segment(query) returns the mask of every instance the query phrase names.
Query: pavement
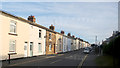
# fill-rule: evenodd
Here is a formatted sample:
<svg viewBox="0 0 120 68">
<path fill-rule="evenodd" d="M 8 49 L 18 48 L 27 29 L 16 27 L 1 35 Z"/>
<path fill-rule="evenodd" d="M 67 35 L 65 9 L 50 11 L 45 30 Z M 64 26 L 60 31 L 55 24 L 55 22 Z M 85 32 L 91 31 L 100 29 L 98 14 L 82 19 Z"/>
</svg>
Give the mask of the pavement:
<svg viewBox="0 0 120 68">
<path fill-rule="evenodd" d="M 88 55 L 84 62 L 83 63 L 81 68 L 100 68 L 100 66 L 97 66 L 96 62 L 95 61 L 95 60 L 98 56 L 98 54 L 97 54 L 93 51 L 89 54 Z"/>
<path fill-rule="evenodd" d="M 73 51 L 71 52 L 60 54 L 54 55 L 50 55 L 44 56 L 46 55 L 29 58 L 25 58 L 21 59 L 12 60 L 10 64 L 9 65 L 7 61 L 3 61 L 2 64 L 2 68 L 10 67 L 14 68 L 12 67 L 17 68 L 27 68 L 25 67 L 32 68 L 30 67 L 35 68 L 45 68 L 43 67 L 47 68 L 45 67 L 49 68 L 52 67 L 50 68 L 56 67 L 54 68 L 58 67 L 67 68 L 65 67 L 74 68 L 78 68 L 86 66 L 96 66 L 95 62 L 94 64 L 94 60 L 96 57 L 97 56 L 93 54 L 95 53 L 85 54 L 83 53 L 83 49 L 77 51 Z"/>
</svg>

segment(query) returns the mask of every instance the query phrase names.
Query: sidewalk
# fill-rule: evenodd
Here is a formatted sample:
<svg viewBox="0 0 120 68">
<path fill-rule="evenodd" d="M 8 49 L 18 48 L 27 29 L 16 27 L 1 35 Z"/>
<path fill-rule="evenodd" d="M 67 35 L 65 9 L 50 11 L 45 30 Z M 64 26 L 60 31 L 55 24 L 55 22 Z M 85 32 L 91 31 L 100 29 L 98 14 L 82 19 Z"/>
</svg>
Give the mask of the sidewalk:
<svg viewBox="0 0 120 68">
<path fill-rule="evenodd" d="M 82 68 L 97 68 L 97 65 L 95 59 L 97 58 L 97 54 L 96 54 L 93 52 L 89 54 L 83 63 Z"/>
<path fill-rule="evenodd" d="M 10 62 L 10 63 L 9 65 L 8 60 L 6 61 L 7 60 L 2 61 L 2 68 L 9 66 L 17 66 L 15 65 L 19 66 L 19 64 L 24 63 L 27 63 L 36 61 L 46 59 L 51 58 L 62 55 L 60 54 L 56 54 L 58 55 L 43 55 L 31 57 L 21 58 L 12 59 Z M 26 61 L 27 61 L 28 62 L 26 62 Z"/>
<path fill-rule="evenodd" d="M 42 59 L 48 56 L 36 56 L 32 57 L 20 58 L 13 59 L 9 62 L 11 63 L 9 65 L 8 60 L 6 60 L 2 61 L 2 67 L 8 66 L 11 65 L 18 63 L 24 63 L 22 62 L 33 60 L 38 59 Z"/>
</svg>

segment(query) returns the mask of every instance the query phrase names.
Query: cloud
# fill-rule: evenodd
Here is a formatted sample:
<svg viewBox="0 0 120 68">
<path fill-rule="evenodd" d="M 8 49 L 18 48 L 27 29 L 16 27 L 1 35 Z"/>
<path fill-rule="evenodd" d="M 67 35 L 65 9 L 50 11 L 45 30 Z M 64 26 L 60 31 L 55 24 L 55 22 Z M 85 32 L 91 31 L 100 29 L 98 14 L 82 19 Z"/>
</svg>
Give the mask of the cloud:
<svg viewBox="0 0 120 68">
<path fill-rule="evenodd" d="M 102 41 L 102 39 L 106 39 L 105 38 L 110 36 L 113 30 L 117 30 L 118 15 L 117 12 L 118 8 L 117 6 L 117 2 L 5 2 L 4 1 L 2 9 L 7 11 L 18 16 L 20 16 L 27 19 L 28 16 L 31 15 L 35 15 L 37 22 L 42 25 L 46 27 L 47 27 L 52 24 L 54 24 L 56 28 L 56 31 L 59 31 L 64 30 L 66 34 L 69 32 L 75 35 L 91 42 L 92 43 L 94 43 L 94 37 L 97 35 L 99 39 L 99 41 Z"/>
<path fill-rule="evenodd" d="M 8 2 L 118 2 L 120 0 L 3 0 L 1 1 Z"/>
</svg>

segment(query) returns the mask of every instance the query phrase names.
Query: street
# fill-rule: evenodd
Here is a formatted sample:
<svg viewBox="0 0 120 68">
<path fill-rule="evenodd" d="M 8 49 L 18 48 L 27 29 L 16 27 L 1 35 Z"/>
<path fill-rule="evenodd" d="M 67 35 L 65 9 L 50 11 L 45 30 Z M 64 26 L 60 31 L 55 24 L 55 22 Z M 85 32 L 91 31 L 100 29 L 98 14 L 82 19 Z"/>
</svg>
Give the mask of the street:
<svg viewBox="0 0 120 68">
<path fill-rule="evenodd" d="M 35 66 L 40 67 L 47 66 L 45 67 L 54 66 L 69 66 L 73 68 L 79 68 L 81 64 L 82 62 L 83 64 L 83 58 L 85 61 L 84 57 L 85 59 L 85 55 L 87 59 L 87 54 L 85 54 L 83 53 L 83 49 L 80 50 L 71 52 L 70 52 L 62 54 L 54 55 L 44 56 L 40 56 L 29 58 L 23 59 L 13 60 L 12 59 L 11 64 L 9 64 L 4 61 L 3 63 L 3 67 L 7 67 L 5 66 L 9 67 L 13 66 L 12 67 L 16 66 L 20 67 L 22 66 L 25 67 L 23 66 L 37 67 Z M 86 66 L 86 64 L 83 65 Z M 91 59 L 90 57 L 89 59 Z"/>
</svg>

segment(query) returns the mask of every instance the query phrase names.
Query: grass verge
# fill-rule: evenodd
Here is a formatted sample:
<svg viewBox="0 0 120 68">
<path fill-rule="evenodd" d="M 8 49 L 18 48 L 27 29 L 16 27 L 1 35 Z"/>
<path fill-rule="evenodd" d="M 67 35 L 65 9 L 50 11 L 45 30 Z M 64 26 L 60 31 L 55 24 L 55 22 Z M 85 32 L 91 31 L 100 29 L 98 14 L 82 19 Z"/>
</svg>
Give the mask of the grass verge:
<svg viewBox="0 0 120 68">
<path fill-rule="evenodd" d="M 117 65 L 118 61 L 116 58 L 112 58 L 114 57 L 109 55 L 106 55 L 102 56 L 98 56 L 95 60 L 97 65 L 100 66 L 112 66 Z"/>
</svg>

